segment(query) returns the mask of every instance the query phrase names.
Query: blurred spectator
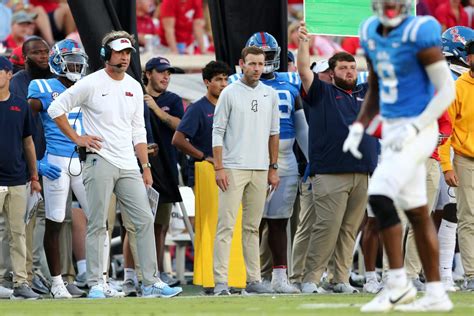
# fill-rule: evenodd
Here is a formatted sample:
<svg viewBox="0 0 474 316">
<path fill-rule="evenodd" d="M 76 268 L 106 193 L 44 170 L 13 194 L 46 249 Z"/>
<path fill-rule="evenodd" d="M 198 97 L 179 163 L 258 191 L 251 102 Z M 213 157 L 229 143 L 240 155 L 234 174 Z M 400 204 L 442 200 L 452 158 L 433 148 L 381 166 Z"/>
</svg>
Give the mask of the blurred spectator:
<svg viewBox="0 0 474 316">
<path fill-rule="evenodd" d="M 288 28 L 288 49 L 291 50 L 297 50 L 299 45 L 298 34 L 299 20 L 295 22 L 291 23 Z M 312 37 L 310 40 L 310 55 L 314 55 L 314 48 L 313 50 L 312 44 L 314 39 Z"/>
<path fill-rule="evenodd" d="M 341 45 L 344 50 L 349 53 L 353 55 L 356 55 L 359 48 L 360 48 L 360 44 L 359 39 L 358 37 L 345 37 L 342 41 Z"/>
<path fill-rule="evenodd" d="M 430 6 L 428 5 L 426 0 L 419 0 L 416 6 L 416 13 L 418 16 L 427 15 L 432 15 L 432 13 L 430 9 Z"/>
<path fill-rule="evenodd" d="M 288 72 L 296 72 L 297 70 L 296 63 L 295 65 L 296 60 L 295 59 L 295 55 L 290 51 L 288 51 Z"/>
<path fill-rule="evenodd" d="M 22 51 L 22 46 L 17 46 L 12 52 L 9 59 L 10 61 L 13 65 L 13 74 L 17 73 L 19 71 L 24 69 L 25 68 L 24 59 Z"/>
<path fill-rule="evenodd" d="M 145 46 L 145 35 L 147 34 L 156 35 L 158 31 L 156 26 L 150 13 L 153 12 L 154 2 L 153 0 L 137 0 L 136 5 L 137 30 L 138 36 L 138 42 L 140 46 Z"/>
<path fill-rule="evenodd" d="M 443 32 L 448 28 L 455 26 L 468 26 L 468 17 L 461 3 L 461 0 L 451 0 L 447 2 L 438 6 L 438 7 L 434 13 L 435 18 L 439 21 L 442 27 Z"/>
<path fill-rule="evenodd" d="M 464 5 L 465 2 L 465 4 L 464 9 L 468 16 L 468 26 L 472 28 L 474 28 L 474 0 L 465 0 L 467 1 L 462 1 Z"/>
<path fill-rule="evenodd" d="M 194 40 L 196 40 L 198 47 L 202 53 L 206 52 L 206 48 L 204 44 L 204 25 L 202 0 L 183 0 L 179 1 L 171 0 L 163 0 L 160 7 L 160 18 L 159 35 L 162 44 L 170 49 L 171 53 L 178 54 L 192 53 L 194 50 Z"/>
<path fill-rule="evenodd" d="M 47 13 L 50 23 L 52 31 L 53 38 L 56 40 L 60 40 L 64 39 L 67 35 L 75 31 L 76 27 L 71 11 L 68 5 L 66 0 L 30 0 L 30 3 L 36 7 L 38 6 L 43 8 Z"/>
<path fill-rule="evenodd" d="M 0 41 L 3 41 L 8 35 L 11 31 L 11 27 L 10 24 L 12 13 L 11 9 L 4 4 L 0 2 Z"/>
<path fill-rule="evenodd" d="M 327 36 L 315 35 L 317 36 L 313 36 L 314 40 L 314 42 L 313 43 L 310 39 L 310 46 L 312 42 L 312 49 L 315 51 L 318 56 L 331 56 L 338 52 L 339 52 L 343 51 L 342 47 L 331 39 L 331 37 Z"/>
<path fill-rule="evenodd" d="M 288 20 L 291 22 L 295 21 L 299 21 L 303 19 L 303 0 L 288 0 Z"/>
<path fill-rule="evenodd" d="M 34 26 L 34 22 L 37 16 L 36 14 L 30 14 L 24 11 L 19 11 L 14 13 L 11 20 L 11 32 L 4 41 L 3 44 L 6 48 L 13 50 L 17 47 L 22 45 L 26 37 L 33 34 Z"/>
<path fill-rule="evenodd" d="M 437 8 L 441 5 L 449 2 L 451 0 L 422 0 L 422 1 L 426 3 L 432 15 L 433 15 Z"/>
</svg>

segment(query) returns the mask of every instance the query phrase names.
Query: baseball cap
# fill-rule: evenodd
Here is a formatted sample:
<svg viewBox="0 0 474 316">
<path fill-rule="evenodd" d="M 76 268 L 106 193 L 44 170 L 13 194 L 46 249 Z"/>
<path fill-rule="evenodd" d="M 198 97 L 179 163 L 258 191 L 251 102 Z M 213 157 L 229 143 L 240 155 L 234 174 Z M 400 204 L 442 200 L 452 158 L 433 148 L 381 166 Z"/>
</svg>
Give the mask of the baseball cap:
<svg viewBox="0 0 474 316">
<path fill-rule="evenodd" d="M 37 14 L 33 14 L 28 13 L 25 11 L 21 10 L 13 14 L 11 20 L 12 24 L 15 23 L 33 23 L 36 18 L 37 18 Z"/>
<path fill-rule="evenodd" d="M 6 72 L 14 70 L 13 69 L 13 66 L 11 62 L 5 57 L 4 56 L 0 56 L 0 71 L 3 70 L 8 71 Z"/>
<path fill-rule="evenodd" d="M 130 49 L 134 51 L 135 52 L 136 51 L 131 42 L 128 38 L 123 38 L 123 37 L 114 40 L 108 43 L 108 46 L 113 50 L 118 52 L 126 49 Z"/>
<path fill-rule="evenodd" d="M 24 60 L 22 52 L 22 46 L 19 46 L 14 49 L 13 50 L 11 54 L 9 59 L 12 64 L 19 66 L 23 66 L 24 64 Z"/>
<path fill-rule="evenodd" d="M 294 54 L 290 51 L 288 51 L 288 62 L 295 62 L 295 58 Z"/>
<path fill-rule="evenodd" d="M 321 60 L 317 62 L 316 62 L 312 65 L 311 70 L 316 73 L 319 73 L 327 71 L 329 68 L 328 60 Z"/>
<path fill-rule="evenodd" d="M 145 71 L 149 71 L 153 69 L 157 70 L 158 72 L 162 72 L 168 70 L 172 73 L 173 73 L 177 72 L 175 68 L 171 66 L 169 60 L 163 57 L 154 57 L 147 62 L 145 66 Z"/>
</svg>

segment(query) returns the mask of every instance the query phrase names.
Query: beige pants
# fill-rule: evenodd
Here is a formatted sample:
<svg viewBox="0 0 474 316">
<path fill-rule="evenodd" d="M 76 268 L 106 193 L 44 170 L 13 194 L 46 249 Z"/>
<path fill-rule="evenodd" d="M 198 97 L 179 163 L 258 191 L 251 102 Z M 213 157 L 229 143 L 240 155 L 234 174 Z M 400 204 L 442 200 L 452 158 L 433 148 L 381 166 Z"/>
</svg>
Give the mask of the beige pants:
<svg viewBox="0 0 474 316">
<path fill-rule="evenodd" d="M 259 238 L 259 226 L 262 218 L 266 196 L 268 171 L 264 170 L 247 170 L 225 169 L 229 182 L 229 186 L 226 192 L 219 191 L 218 218 L 217 228 L 214 247 L 214 279 L 215 283 L 227 283 L 228 277 L 228 270 L 232 236 L 240 202 L 242 202 L 243 209 L 242 218 L 242 241 L 244 260 L 246 265 L 247 277 L 247 282 L 260 281 Z"/>
<path fill-rule="evenodd" d="M 406 243 L 405 248 L 405 256 L 404 263 L 407 274 L 409 278 L 417 278 L 422 268 L 421 262 L 418 253 L 415 241 L 414 233 L 410 224 L 408 228 Z M 437 160 L 430 158 L 426 161 L 427 179 L 427 187 L 428 209 L 430 213 L 433 209 L 436 198 L 438 191 L 440 178 L 441 174 L 440 173 L 439 164 Z"/>
<path fill-rule="evenodd" d="M 458 233 L 459 245 L 462 259 L 462 263 L 465 271 L 465 276 L 468 278 L 474 278 L 474 158 L 469 158 L 456 154 L 455 155 L 453 163 L 454 169 L 459 179 L 459 185 L 456 189 L 458 228 Z"/>
<path fill-rule="evenodd" d="M 293 264 L 292 268 L 292 272 L 289 279 L 293 283 L 302 283 L 304 269 L 309 247 L 310 238 L 312 229 L 316 216 L 314 205 L 310 179 L 307 179 L 307 181 L 300 184 L 300 207 L 298 223 L 293 243 L 292 256 L 292 260 Z"/>
<path fill-rule="evenodd" d="M 353 257 L 352 253 L 356 236 L 364 215 L 367 203 L 368 174 L 351 173 L 349 174 L 327 174 L 317 175 L 311 178 L 313 196 L 316 212 L 316 218 L 312 230 L 305 266 L 303 282 L 319 283 L 322 275 L 328 266 L 330 256 L 334 253 L 335 268 L 333 282 L 338 283 L 349 283 L 349 271 Z"/>
<path fill-rule="evenodd" d="M 10 257 L 12 265 L 14 287 L 26 282 L 27 282 L 26 255 L 27 257 L 26 244 L 26 226 L 24 220 L 26 209 L 26 185 L 21 185 L 17 186 L 9 186 L 7 192 L 0 192 L 0 216 L 4 216 L 6 229 L 8 233 Z"/>
</svg>

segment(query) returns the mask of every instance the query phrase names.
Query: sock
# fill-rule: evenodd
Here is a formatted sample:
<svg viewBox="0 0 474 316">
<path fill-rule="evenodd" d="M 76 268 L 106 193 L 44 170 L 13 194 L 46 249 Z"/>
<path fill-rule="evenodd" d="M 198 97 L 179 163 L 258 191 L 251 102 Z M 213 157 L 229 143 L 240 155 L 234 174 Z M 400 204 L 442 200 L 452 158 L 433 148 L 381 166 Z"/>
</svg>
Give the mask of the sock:
<svg viewBox="0 0 474 316">
<path fill-rule="evenodd" d="M 401 269 L 390 269 L 388 272 L 388 277 L 387 284 L 389 288 L 400 287 L 406 286 L 408 279 L 407 281 L 407 276 L 406 272 L 404 268 L 399 268 Z"/>
<path fill-rule="evenodd" d="M 377 282 L 377 275 L 375 271 L 366 271 L 365 274 L 366 282 L 368 282 L 370 280 L 376 280 Z"/>
<path fill-rule="evenodd" d="M 64 284 L 63 283 L 62 276 L 60 275 L 56 276 L 53 276 L 51 277 L 52 283 L 53 286 L 58 285 Z"/>
<path fill-rule="evenodd" d="M 437 297 L 442 297 L 446 292 L 442 282 L 438 281 L 434 282 L 427 282 L 426 285 L 426 291 L 427 295 L 431 295 Z"/>
<path fill-rule="evenodd" d="M 86 260 L 84 259 L 77 261 L 78 275 L 85 273 L 86 273 Z"/>
<path fill-rule="evenodd" d="M 137 278 L 137 276 L 135 270 L 131 268 L 124 268 L 124 281 L 130 279 L 135 281 Z"/>
<path fill-rule="evenodd" d="M 281 279 L 285 279 L 286 277 L 286 270 L 287 272 L 286 266 L 274 266 L 273 269 L 272 278 Z"/>
<path fill-rule="evenodd" d="M 454 260 L 455 258 L 455 270 L 458 274 L 463 275 L 465 274 L 464 269 L 462 263 L 461 254 L 459 253 L 455 253 Z"/>
<path fill-rule="evenodd" d="M 440 263 L 440 272 L 441 278 L 448 277 L 452 277 L 452 265 L 456 242 L 456 234 L 457 224 L 442 219 L 439 229 L 438 234 L 439 243 Z"/>
</svg>

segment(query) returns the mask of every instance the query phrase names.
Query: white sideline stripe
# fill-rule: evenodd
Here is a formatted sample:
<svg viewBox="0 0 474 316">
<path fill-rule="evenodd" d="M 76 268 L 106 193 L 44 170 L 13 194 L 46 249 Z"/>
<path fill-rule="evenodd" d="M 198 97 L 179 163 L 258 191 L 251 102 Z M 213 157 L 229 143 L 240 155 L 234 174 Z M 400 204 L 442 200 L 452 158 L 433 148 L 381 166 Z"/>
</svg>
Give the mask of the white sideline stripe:
<svg viewBox="0 0 474 316">
<path fill-rule="evenodd" d="M 310 304 L 302 304 L 297 307 L 300 309 L 326 309 L 330 308 L 334 309 L 349 308 L 358 308 L 362 306 L 364 304 L 359 304 L 339 303 L 312 303 Z"/>
</svg>

